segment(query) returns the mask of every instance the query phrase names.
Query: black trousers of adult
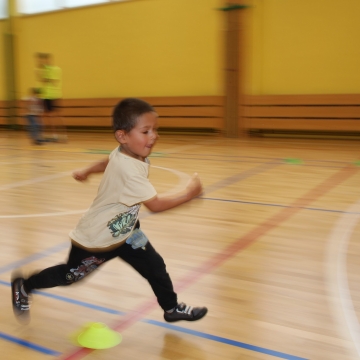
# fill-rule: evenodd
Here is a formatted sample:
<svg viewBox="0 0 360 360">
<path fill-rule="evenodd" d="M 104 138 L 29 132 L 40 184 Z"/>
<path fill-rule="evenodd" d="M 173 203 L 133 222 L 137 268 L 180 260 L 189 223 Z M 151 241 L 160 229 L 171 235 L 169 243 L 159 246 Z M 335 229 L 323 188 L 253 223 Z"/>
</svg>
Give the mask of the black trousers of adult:
<svg viewBox="0 0 360 360">
<path fill-rule="evenodd" d="M 24 283 L 25 291 L 30 292 L 34 289 L 39 289 L 70 285 L 75 282 L 81 280 L 104 263 L 116 257 L 120 258 L 130 265 L 148 281 L 162 309 L 167 310 L 174 308 L 177 304 L 177 295 L 174 291 L 170 277 L 166 270 L 166 266 L 162 257 L 156 251 L 149 241 L 144 248 L 133 249 L 131 245 L 125 243 L 117 248 L 107 252 L 91 252 L 75 246 L 72 244 L 67 263 L 47 268 L 29 277 Z"/>
</svg>

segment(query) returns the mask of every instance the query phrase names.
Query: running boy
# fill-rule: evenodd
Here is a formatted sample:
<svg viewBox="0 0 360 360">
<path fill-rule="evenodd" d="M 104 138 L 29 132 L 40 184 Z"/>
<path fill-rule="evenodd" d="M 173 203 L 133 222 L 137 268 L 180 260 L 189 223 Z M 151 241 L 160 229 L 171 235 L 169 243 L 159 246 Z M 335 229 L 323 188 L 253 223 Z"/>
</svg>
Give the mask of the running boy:
<svg viewBox="0 0 360 360">
<path fill-rule="evenodd" d="M 193 321 L 201 319 L 208 312 L 206 307 L 191 307 L 177 301 L 177 297 L 163 259 L 155 250 L 139 227 L 138 214 L 142 202 L 150 211 L 160 212 L 182 204 L 201 194 L 203 186 L 195 173 L 184 190 L 172 196 L 159 197 L 148 179 L 149 163 L 147 158 L 150 154 L 158 138 L 157 127 L 158 116 L 152 106 L 139 99 L 129 98 L 120 102 L 113 111 L 113 126 L 115 133 L 115 138 L 121 145 L 112 151 L 108 159 L 99 162 L 85 169 L 73 173 L 74 178 L 79 181 L 84 181 L 93 173 L 104 173 L 97 195 L 89 209 L 83 216 L 76 227 L 70 233 L 71 247 L 67 263 L 48 268 L 25 279 L 18 275 L 13 275 L 12 284 L 12 300 L 14 312 L 20 321 L 29 319 L 30 297 L 32 290 L 68 285 L 80 280 L 109 260 L 118 257 L 129 264 L 149 282 L 160 306 L 164 311 L 164 319 L 169 322 L 181 320 Z"/>
</svg>

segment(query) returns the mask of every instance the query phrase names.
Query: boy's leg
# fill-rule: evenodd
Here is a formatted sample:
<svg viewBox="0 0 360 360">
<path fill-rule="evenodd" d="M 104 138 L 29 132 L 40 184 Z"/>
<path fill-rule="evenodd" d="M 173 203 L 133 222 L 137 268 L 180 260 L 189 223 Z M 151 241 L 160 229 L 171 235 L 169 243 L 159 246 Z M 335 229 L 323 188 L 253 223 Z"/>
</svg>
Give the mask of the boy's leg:
<svg viewBox="0 0 360 360">
<path fill-rule="evenodd" d="M 82 279 L 96 269 L 102 264 L 107 261 L 110 260 L 109 253 L 104 252 L 96 253 L 90 252 L 72 245 L 69 255 L 67 263 L 58 265 L 45 269 L 38 273 L 31 276 L 26 280 L 24 282 L 25 291 L 30 292 L 34 289 L 38 289 L 49 288 L 59 286 L 64 286 L 69 285 Z"/>
<path fill-rule="evenodd" d="M 166 270 L 166 266 L 163 259 L 155 250 L 148 241 L 144 251 L 144 248 L 133 249 L 129 244 L 122 245 L 118 250 L 118 256 L 130 265 L 146 279 L 147 279 L 157 298 L 158 302 L 162 309 L 167 310 L 176 307 L 177 303 L 177 295 L 174 291 L 171 279 Z"/>
<path fill-rule="evenodd" d="M 47 268 L 25 279 L 19 274 L 13 275 L 12 280 L 12 302 L 15 315 L 20 316 L 24 319 L 28 314 L 30 306 L 30 297 L 32 290 L 37 289 L 49 288 L 59 286 L 64 286 L 69 285 L 84 278 L 105 262 L 116 256 L 110 253 L 92 253 L 74 246 L 72 246 L 70 251 L 68 260 L 66 264 L 62 264 Z"/>
<path fill-rule="evenodd" d="M 166 321 L 171 322 L 182 320 L 193 321 L 201 319 L 207 312 L 207 308 L 203 307 L 193 308 L 182 303 L 178 304 L 177 299 L 177 295 L 174 291 L 170 277 L 166 270 L 166 266 L 163 259 L 156 251 L 149 241 L 146 246 L 135 249 L 133 249 L 131 245 L 125 244 L 118 249 L 118 256 L 129 264 L 146 279 L 147 279 L 155 294 L 159 304 L 164 311 L 164 317 Z"/>
</svg>

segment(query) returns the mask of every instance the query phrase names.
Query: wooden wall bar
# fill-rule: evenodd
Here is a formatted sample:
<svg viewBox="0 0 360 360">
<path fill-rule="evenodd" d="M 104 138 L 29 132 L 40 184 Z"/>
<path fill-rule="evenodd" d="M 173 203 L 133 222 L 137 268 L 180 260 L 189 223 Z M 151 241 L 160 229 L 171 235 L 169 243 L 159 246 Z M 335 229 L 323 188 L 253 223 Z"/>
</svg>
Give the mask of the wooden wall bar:
<svg viewBox="0 0 360 360">
<path fill-rule="evenodd" d="M 248 130 L 262 130 L 325 131 L 350 132 L 348 131 L 360 132 L 360 94 L 335 94 L 333 95 L 282 95 L 250 96 L 246 97 L 245 103 L 243 111 L 245 124 Z"/>
<path fill-rule="evenodd" d="M 211 129 L 220 131 L 224 126 L 224 98 L 220 96 L 202 96 L 194 97 L 146 97 L 141 98 L 153 105 L 160 117 L 159 123 L 160 127 L 167 128 Z M 111 127 L 111 116 L 114 106 L 122 99 L 118 98 L 105 98 L 103 99 L 63 99 L 60 104 L 61 108 L 61 113 L 64 123 L 68 128 L 75 127 L 92 127 L 107 128 Z M 26 105 L 24 101 L 18 101 L 18 121 L 21 125 L 25 125 L 24 115 L 26 112 Z"/>
<path fill-rule="evenodd" d="M 8 112 L 8 102 L 6 101 L 0 101 L 0 125 L 3 126 L 7 124 Z"/>
<path fill-rule="evenodd" d="M 307 131 L 360 132 L 360 94 L 335 94 L 333 95 L 277 95 L 245 96 L 244 104 L 238 113 L 243 115 L 243 124 L 246 131 L 265 131 L 269 130 Z M 196 130 L 194 129 L 212 130 L 223 133 L 225 129 L 224 117 L 225 97 L 221 96 L 185 96 L 183 97 L 144 97 L 143 99 L 153 105 L 160 116 L 160 127 L 164 128 Z M 121 98 L 105 98 L 103 99 L 62 99 L 61 104 L 61 111 L 64 123 L 69 129 L 77 127 L 90 128 L 111 128 L 111 116 L 113 108 Z M 17 101 L 17 123 L 25 126 L 26 105 L 24 101 Z M 0 101 L 0 125 L 6 125 L 8 117 L 8 105 L 6 101 Z"/>
</svg>

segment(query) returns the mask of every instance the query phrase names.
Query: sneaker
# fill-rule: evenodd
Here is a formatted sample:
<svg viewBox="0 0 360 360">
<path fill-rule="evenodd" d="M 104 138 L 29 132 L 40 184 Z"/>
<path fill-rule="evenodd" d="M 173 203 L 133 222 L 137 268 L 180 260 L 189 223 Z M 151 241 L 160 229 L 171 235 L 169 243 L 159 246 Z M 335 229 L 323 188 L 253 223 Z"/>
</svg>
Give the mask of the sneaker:
<svg viewBox="0 0 360 360">
<path fill-rule="evenodd" d="M 11 283 L 12 293 L 12 299 L 13 311 L 19 322 L 26 323 L 24 322 L 29 322 L 30 318 L 29 314 L 30 306 L 30 296 L 25 296 L 21 290 L 22 286 L 23 288 L 24 279 L 20 277 L 16 277 L 18 278 L 13 279 Z"/>
<path fill-rule="evenodd" d="M 183 303 L 179 303 L 176 307 L 171 313 L 167 312 L 164 312 L 164 319 L 168 322 L 174 322 L 182 320 L 191 321 L 195 321 L 200 319 L 204 317 L 206 314 L 208 310 L 206 307 L 196 307 L 194 308 Z"/>
</svg>

